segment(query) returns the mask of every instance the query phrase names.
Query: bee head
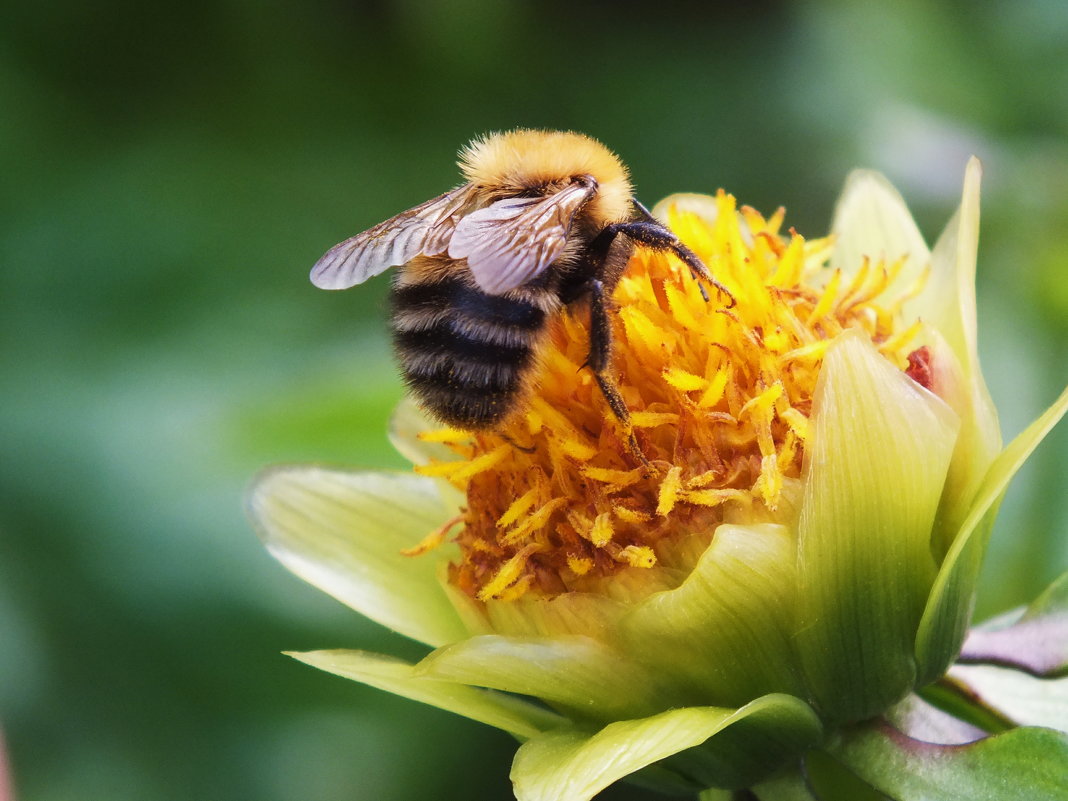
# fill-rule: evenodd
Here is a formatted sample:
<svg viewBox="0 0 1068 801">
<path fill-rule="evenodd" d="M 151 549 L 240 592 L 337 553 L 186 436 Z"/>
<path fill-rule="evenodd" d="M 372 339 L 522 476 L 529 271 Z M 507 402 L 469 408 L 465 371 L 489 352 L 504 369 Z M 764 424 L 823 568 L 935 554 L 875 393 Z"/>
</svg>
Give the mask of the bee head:
<svg viewBox="0 0 1068 801">
<path fill-rule="evenodd" d="M 617 156 L 596 140 L 580 133 L 522 129 L 512 131 L 490 134 L 474 140 L 460 152 L 459 165 L 466 179 L 494 195 L 507 196 L 540 193 L 552 188 L 562 188 L 574 182 L 592 183 L 598 191 L 587 207 L 587 213 L 602 225 L 629 217 L 632 191 L 627 170 Z"/>
</svg>

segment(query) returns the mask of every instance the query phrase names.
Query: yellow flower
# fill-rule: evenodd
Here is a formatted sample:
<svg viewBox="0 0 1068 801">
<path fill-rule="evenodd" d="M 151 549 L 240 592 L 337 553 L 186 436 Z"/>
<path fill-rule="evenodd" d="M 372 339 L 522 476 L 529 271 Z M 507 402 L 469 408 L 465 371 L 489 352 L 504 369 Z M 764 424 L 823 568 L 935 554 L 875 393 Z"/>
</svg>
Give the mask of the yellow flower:
<svg viewBox="0 0 1068 801">
<path fill-rule="evenodd" d="M 750 786 L 850 725 L 881 714 L 912 691 L 942 676 L 961 648 L 974 597 L 976 579 L 997 504 L 1011 476 L 1068 406 L 1068 393 L 1004 451 L 977 359 L 974 290 L 980 168 L 973 160 L 966 173 L 962 207 L 930 252 L 897 193 L 880 175 L 859 171 L 847 182 L 830 238 L 810 240 L 783 228 L 782 209 L 767 219 L 728 196 L 673 195 L 654 209 L 737 299 L 732 307 L 703 291 L 673 256 L 638 251 L 614 296 L 614 373 L 648 469 L 632 451 L 585 364 L 588 322 L 582 313 L 562 315 L 550 334 L 528 404 L 492 434 L 433 429 L 407 404 L 394 421 L 394 442 L 417 465 L 415 475 L 286 468 L 266 472 L 251 494 L 251 508 L 269 548 L 287 567 L 369 617 L 436 649 L 415 666 L 362 651 L 326 651 L 295 655 L 310 664 L 498 726 L 523 739 L 512 773 L 520 799 L 587 799 L 611 782 L 639 771 L 644 781 L 689 788 Z"/>
</svg>

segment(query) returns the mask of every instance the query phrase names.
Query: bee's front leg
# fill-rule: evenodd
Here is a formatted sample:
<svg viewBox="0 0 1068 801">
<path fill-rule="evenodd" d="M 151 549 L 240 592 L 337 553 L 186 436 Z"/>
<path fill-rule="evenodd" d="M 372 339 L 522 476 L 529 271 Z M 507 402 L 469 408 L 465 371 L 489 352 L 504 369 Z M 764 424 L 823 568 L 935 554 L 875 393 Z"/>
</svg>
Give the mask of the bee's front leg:
<svg viewBox="0 0 1068 801">
<path fill-rule="evenodd" d="M 632 198 L 632 204 L 638 219 L 614 224 L 607 228 L 612 230 L 612 235 L 623 234 L 636 243 L 654 250 L 667 250 L 675 254 L 690 270 L 695 279 L 699 277 L 711 285 L 727 299 L 727 308 L 733 307 L 736 301 L 732 293 L 716 280 L 705 265 L 695 253 L 678 239 L 674 233 L 659 221 L 636 199 Z M 700 290 L 705 300 L 709 299 L 702 284 Z"/>
<path fill-rule="evenodd" d="M 612 336 L 608 308 L 610 301 L 609 286 L 599 278 L 590 278 L 587 284 L 590 295 L 590 350 L 586 365 L 592 370 L 606 402 L 621 426 L 628 449 L 647 471 L 656 472 L 655 468 L 649 461 L 638 444 L 631 421 L 628 407 L 609 373 L 612 349 Z"/>
</svg>

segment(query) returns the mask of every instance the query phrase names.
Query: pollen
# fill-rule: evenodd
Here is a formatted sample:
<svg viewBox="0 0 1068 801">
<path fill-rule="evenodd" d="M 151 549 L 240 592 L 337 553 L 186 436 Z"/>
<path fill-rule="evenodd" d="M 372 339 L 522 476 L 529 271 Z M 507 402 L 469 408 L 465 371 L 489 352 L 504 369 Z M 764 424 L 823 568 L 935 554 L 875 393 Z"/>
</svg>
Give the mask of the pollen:
<svg viewBox="0 0 1068 801">
<path fill-rule="evenodd" d="M 586 364 L 589 353 L 589 309 L 578 303 L 557 318 L 539 356 L 539 368 L 524 403 L 497 431 L 469 433 L 448 429 L 425 432 L 421 439 L 451 448 L 457 458 L 423 465 L 418 472 L 449 482 L 467 496 L 461 517 L 429 535 L 410 552 L 423 553 L 451 536 L 461 553 L 448 569 L 449 582 L 479 602 L 504 602 L 571 592 L 616 592 L 612 586 L 663 588 L 679 583 L 722 522 L 787 520 L 800 478 L 816 382 L 829 341 L 846 329 L 862 328 L 888 360 L 922 379 L 923 361 L 913 344 L 920 326 L 898 324 L 902 304 L 922 287 L 907 288 L 905 296 L 887 291 L 904 264 L 867 262 L 852 276 L 828 269 L 830 239 L 807 240 L 791 229 L 782 234 L 783 210 L 766 218 L 722 191 L 715 197 L 666 204 L 667 223 L 734 296 L 733 306 L 712 287 L 703 287 L 674 256 L 637 249 L 613 295 L 611 377 L 630 413 L 630 428 L 645 461 L 633 452 L 628 432 L 611 410 Z"/>
</svg>

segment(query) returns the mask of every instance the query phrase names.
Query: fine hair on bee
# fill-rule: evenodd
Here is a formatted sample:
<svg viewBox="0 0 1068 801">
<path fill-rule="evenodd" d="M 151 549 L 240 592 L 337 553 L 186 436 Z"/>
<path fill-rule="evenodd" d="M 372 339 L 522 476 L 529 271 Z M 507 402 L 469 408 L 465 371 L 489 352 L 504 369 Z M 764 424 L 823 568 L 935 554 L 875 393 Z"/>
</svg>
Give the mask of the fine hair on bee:
<svg viewBox="0 0 1068 801">
<path fill-rule="evenodd" d="M 733 306 L 733 296 L 714 279 L 700 259 L 634 198 L 626 167 L 602 144 L 580 133 L 522 129 L 475 138 L 458 156 L 465 183 L 344 241 L 327 251 L 311 270 L 312 283 L 322 289 L 347 289 L 395 266 L 391 295 L 393 339 L 403 376 L 412 393 L 433 416 L 453 427 L 471 430 L 493 429 L 521 406 L 536 371 L 538 351 L 555 315 L 583 301 L 589 307 L 589 353 L 585 366 L 591 370 L 610 409 L 620 423 L 630 452 L 646 467 L 650 467 L 635 438 L 627 407 L 610 375 L 611 348 L 610 299 L 636 246 L 674 253 L 696 277 L 710 284 Z"/>
</svg>

